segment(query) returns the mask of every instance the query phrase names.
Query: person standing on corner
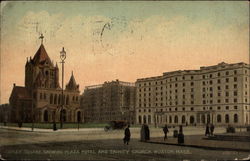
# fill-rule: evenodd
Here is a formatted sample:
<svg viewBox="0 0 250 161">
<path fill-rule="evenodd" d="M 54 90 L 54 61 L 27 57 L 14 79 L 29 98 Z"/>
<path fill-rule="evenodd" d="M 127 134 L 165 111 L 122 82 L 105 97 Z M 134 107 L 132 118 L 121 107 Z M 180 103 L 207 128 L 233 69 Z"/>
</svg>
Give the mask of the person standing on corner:
<svg viewBox="0 0 250 161">
<path fill-rule="evenodd" d="M 206 125 L 205 136 L 210 136 L 209 124 Z"/>
<path fill-rule="evenodd" d="M 213 135 L 214 129 L 214 125 L 212 123 L 210 126 L 210 135 L 213 136 L 214 134 Z"/>
<path fill-rule="evenodd" d="M 167 123 L 164 128 L 163 126 L 164 138 L 164 142 L 167 138 L 167 134 L 169 131 L 167 125 Z"/>
<path fill-rule="evenodd" d="M 126 143 L 128 146 L 130 139 L 131 135 L 129 127 L 131 126 L 129 124 L 125 130 L 125 134 L 124 132 L 125 135 L 123 140 L 125 145 Z"/>
</svg>

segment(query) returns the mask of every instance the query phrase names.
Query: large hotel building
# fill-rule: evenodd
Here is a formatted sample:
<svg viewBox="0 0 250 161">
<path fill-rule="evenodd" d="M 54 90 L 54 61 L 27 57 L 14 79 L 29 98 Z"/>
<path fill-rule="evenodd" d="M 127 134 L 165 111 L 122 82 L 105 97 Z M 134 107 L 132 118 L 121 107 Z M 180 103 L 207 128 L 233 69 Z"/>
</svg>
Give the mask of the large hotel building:
<svg viewBox="0 0 250 161">
<path fill-rule="evenodd" d="M 100 122 L 104 123 L 115 120 L 125 120 L 133 124 L 135 121 L 135 92 L 136 92 L 134 83 L 120 81 L 116 80 L 117 81 L 105 82 L 102 84 L 98 85 L 86 86 L 81 98 L 81 107 L 84 111 L 85 122 Z"/>
<path fill-rule="evenodd" d="M 168 124 L 169 125 L 203 125 L 207 123 L 212 123 L 216 125 L 245 125 L 250 124 L 250 82 L 249 78 L 250 72 L 250 65 L 243 63 L 229 64 L 222 62 L 217 65 L 204 67 L 200 67 L 200 70 L 188 70 L 168 72 L 165 73 L 161 76 L 137 79 L 136 84 L 136 123 L 142 124 L 143 123 L 158 125 Z"/>
</svg>

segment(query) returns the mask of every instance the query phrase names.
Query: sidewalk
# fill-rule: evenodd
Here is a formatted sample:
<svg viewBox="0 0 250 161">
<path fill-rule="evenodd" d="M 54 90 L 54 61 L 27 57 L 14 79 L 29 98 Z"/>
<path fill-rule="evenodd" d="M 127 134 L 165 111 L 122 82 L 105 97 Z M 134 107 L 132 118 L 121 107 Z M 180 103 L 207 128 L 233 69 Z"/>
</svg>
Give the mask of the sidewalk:
<svg viewBox="0 0 250 161">
<path fill-rule="evenodd" d="M 77 128 L 73 128 L 61 129 L 60 128 L 55 131 L 52 129 L 35 128 L 34 128 L 33 131 L 34 132 L 66 132 L 81 131 L 104 131 L 104 129 L 102 128 L 79 128 L 79 131 Z M 5 126 L 0 126 L 0 129 L 14 130 L 19 131 L 23 131 L 32 132 L 32 129 L 29 127 L 20 127 L 22 128 L 17 127 Z"/>
<path fill-rule="evenodd" d="M 158 138 L 151 138 L 151 140 L 145 143 L 162 144 L 169 145 L 184 146 L 188 147 L 201 148 L 213 150 L 228 150 L 237 151 L 250 152 L 250 146 L 249 142 L 228 141 L 214 140 L 209 140 L 203 135 L 188 135 L 190 136 L 185 136 L 185 139 L 184 144 L 178 144 L 177 142 L 177 138 L 170 137 L 165 141 L 164 141 L 162 136 L 162 138 L 156 137 Z"/>
</svg>

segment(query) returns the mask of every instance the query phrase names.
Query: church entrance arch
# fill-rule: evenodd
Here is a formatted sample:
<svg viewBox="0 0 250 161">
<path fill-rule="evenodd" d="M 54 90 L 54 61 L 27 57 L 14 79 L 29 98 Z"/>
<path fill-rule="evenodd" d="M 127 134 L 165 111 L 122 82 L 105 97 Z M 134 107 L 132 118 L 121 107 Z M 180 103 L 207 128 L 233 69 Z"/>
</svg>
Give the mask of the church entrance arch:
<svg viewBox="0 0 250 161">
<path fill-rule="evenodd" d="M 44 112 L 43 118 L 44 122 L 48 122 L 48 111 L 46 109 Z"/>
<path fill-rule="evenodd" d="M 62 109 L 61 114 L 60 121 L 66 122 L 67 120 L 66 119 L 67 113 L 65 109 Z"/>
</svg>

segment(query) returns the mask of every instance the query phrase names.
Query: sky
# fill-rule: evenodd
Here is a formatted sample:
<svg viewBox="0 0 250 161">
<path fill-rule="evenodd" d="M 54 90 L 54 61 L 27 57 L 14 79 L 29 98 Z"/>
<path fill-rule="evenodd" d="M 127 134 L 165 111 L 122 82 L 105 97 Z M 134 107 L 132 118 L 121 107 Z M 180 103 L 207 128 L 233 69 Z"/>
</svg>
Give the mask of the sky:
<svg viewBox="0 0 250 161">
<path fill-rule="evenodd" d="M 97 1 L 93 2 L 83 1 L 53 1 L 31 2 L 15 1 L 11 2 L 1 2 L 1 25 L 0 74 L 0 104 L 7 103 L 13 87 L 13 83 L 19 86 L 24 86 L 26 57 L 33 57 L 41 43 L 39 36 L 43 32 L 45 49 L 53 62 L 60 62 L 59 54 L 63 46 L 67 54 L 64 80 L 68 83 L 72 70 L 82 93 L 86 86 L 100 84 L 104 82 L 118 79 L 122 81 L 134 82 L 139 78 L 158 76 L 165 72 L 177 70 L 187 70 L 197 69 L 201 66 L 215 65 L 221 62 L 232 63 L 244 62 L 249 64 L 249 2 L 245 1 L 154 1 L 147 2 L 139 1 Z M 58 63 L 60 71 L 62 65 Z"/>
</svg>

